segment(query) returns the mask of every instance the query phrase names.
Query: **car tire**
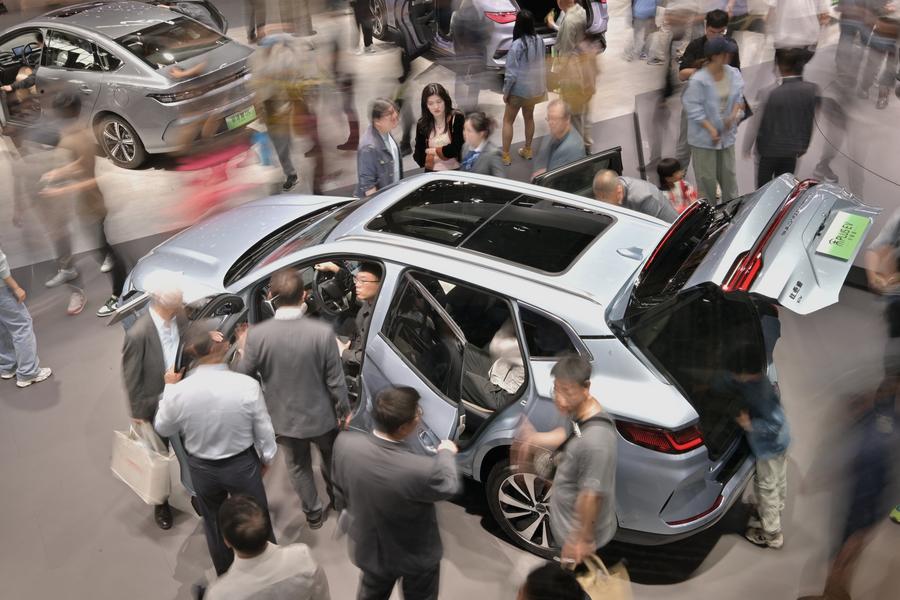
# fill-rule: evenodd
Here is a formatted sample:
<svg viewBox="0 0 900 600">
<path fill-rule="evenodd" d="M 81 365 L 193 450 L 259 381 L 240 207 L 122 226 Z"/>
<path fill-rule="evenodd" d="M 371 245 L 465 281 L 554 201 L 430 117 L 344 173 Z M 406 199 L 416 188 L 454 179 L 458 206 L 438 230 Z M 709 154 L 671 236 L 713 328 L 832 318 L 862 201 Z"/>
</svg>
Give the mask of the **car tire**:
<svg viewBox="0 0 900 600">
<path fill-rule="evenodd" d="M 506 536 L 517 546 L 543 558 L 550 559 L 556 554 L 552 534 L 550 530 L 548 498 L 552 483 L 525 469 L 510 465 L 508 460 L 504 459 L 493 466 L 488 476 L 486 487 L 487 500 L 492 516 Z"/>
<path fill-rule="evenodd" d="M 373 37 L 379 40 L 386 41 L 388 35 L 387 28 L 386 5 L 384 0 L 367 0 L 370 4 L 370 8 L 372 15 L 372 19 Z"/>
<path fill-rule="evenodd" d="M 115 165 L 127 169 L 136 169 L 146 160 L 147 154 L 142 142 L 132 126 L 127 121 L 116 115 L 108 115 L 101 120 L 97 128 L 97 139 L 104 153 Z"/>
</svg>

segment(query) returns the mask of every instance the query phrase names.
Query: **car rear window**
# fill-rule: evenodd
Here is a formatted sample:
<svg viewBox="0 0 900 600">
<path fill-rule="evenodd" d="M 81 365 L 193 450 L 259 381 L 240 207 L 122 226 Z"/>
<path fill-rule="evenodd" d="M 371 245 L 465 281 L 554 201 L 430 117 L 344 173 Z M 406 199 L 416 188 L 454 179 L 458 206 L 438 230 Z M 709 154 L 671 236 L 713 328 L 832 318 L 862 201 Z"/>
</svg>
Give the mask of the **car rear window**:
<svg viewBox="0 0 900 600">
<path fill-rule="evenodd" d="M 396 234 L 485 254 L 544 272 L 558 273 L 567 269 L 587 247 L 612 223 L 613 219 L 606 215 L 504 189 L 451 180 L 429 182 L 411 193 L 372 220 L 366 227 L 371 230 Z"/>
<path fill-rule="evenodd" d="M 120 37 L 116 41 L 130 52 L 155 69 L 171 65 L 206 53 L 217 47 L 228 43 L 228 39 L 198 22 L 183 16 L 179 16 L 166 21 L 156 23 L 146 28 Z"/>
</svg>

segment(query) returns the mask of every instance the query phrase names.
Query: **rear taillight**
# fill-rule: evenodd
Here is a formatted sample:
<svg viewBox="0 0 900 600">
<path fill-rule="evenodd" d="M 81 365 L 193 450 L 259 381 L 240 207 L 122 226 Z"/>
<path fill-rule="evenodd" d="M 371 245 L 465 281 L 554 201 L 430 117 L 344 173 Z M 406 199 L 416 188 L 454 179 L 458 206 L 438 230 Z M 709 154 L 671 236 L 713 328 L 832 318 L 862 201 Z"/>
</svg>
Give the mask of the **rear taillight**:
<svg viewBox="0 0 900 600">
<path fill-rule="evenodd" d="M 686 518 L 673 521 L 667 521 L 667 524 L 671 526 L 684 525 L 700 519 L 712 513 L 721 506 L 724 499 L 722 495 L 719 495 L 711 506 L 699 514 Z"/>
<path fill-rule="evenodd" d="M 661 250 L 666 246 L 673 235 L 677 232 L 679 228 L 685 221 L 688 218 L 700 208 L 700 202 L 694 202 L 685 209 L 672 224 L 664 236 L 642 268 L 641 275 L 647 272 Z"/>
<path fill-rule="evenodd" d="M 784 219 L 791 210 L 794 204 L 805 191 L 818 182 L 809 179 L 797 184 L 779 210 L 771 219 L 763 234 L 749 252 L 741 255 L 722 287 L 723 291 L 728 292 L 740 291 L 748 292 L 763 266 L 763 253 Z"/>
<path fill-rule="evenodd" d="M 616 426 L 620 434 L 628 441 L 645 448 L 669 454 L 679 454 L 695 449 L 703 444 L 703 438 L 698 426 L 691 426 L 674 432 L 664 429 L 646 426 L 626 421 L 617 421 Z"/>
<path fill-rule="evenodd" d="M 501 24 L 506 24 L 515 22 L 517 14 L 515 11 L 506 11 L 504 12 L 485 12 L 485 16 L 492 21 Z"/>
</svg>

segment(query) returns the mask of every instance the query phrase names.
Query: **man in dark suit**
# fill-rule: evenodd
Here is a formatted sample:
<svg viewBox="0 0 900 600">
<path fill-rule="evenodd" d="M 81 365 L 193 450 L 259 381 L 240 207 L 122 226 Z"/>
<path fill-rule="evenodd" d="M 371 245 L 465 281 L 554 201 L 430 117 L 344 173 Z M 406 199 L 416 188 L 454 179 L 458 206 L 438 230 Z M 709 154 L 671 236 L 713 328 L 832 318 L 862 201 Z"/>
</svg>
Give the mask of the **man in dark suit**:
<svg viewBox="0 0 900 600">
<path fill-rule="evenodd" d="M 377 263 L 362 263 L 356 273 L 352 278 L 355 297 L 360 304 L 355 320 L 354 330 L 348 341 L 338 343 L 341 356 L 347 374 L 356 375 L 361 365 L 364 351 L 365 342 L 368 336 L 369 328 L 376 300 L 379 293 L 383 274 L 382 268 Z"/>
<path fill-rule="evenodd" d="M 183 312 L 183 299 L 179 281 L 174 273 L 156 272 L 147 277 L 144 287 L 151 299 L 149 308 L 126 333 L 123 349 L 122 364 L 123 377 L 129 400 L 131 416 L 137 431 L 143 435 L 155 436 L 152 425 L 165 385 L 165 374 L 173 369 L 181 336 L 185 329 L 186 321 Z M 160 528 L 166 530 L 172 527 L 172 515 L 168 502 L 155 506 L 155 521 Z M 189 472 L 179 456 L 183 475 Z M 190 490 L 189 482 L 184 482 Z"/>
<path fill-rule="evenodd" d="M 270 298 L 279 302 L 274 318 L 251 328 L 242 339 L 241 359 L 237 368 L 241 373 L 260 378 L 265 399 L 279 442 L 285 450 L 286 462 L 293 486 L 300 497 L 309 526 L 314 530 L 322 526 L 327 510 L 318 497 L 312 468 L 311 449 L 314 444 L 322 455 L 322 471 L 330 501 L 334 504 L 330 471 L 332 450 L 339 428 L 345 425 L 350 415 L 346 383 L 332 329 L 324 322 L 304 317 L 306 294 L 300 275 L 294 269 L 285 269 L 274 274 L 270 283 Z"/>
<path fill-rule="evenodd" d="M 745 154 L 749 155 L 754 139 L 758 157 L 757 174 L 757 187 L 761 187 L 782 174 L 795 172 L 798 160 L 808 149 L 814 128 L 816 112 L 820 102 L 820 90 L 816 84 L 804 80 L 802 76 L 804 65 L 809 61 L 810 52 L 802 48 L 783 49 L 776 57 L 782 79 L 781 83 L 765 92 L 762 112 L 751 123 L 751 130 L 745 134 Z"/>
<path fill-rule="evenodd" d="M 452 441 L 442 441 L 435 457 L 415 455 L 404 445 L 404 440 L 415 432 L 421 415 L 418 393 L 410 387 L 384 389 L 373 401 L 374 429 L 373 433 L 351 432 L 341 433 L 335 445 L 333 472 L 336 491 L 347 509 L 341 518 L 349 533 L 351 561 L 362 571 L 357 600 L 387 600 L 399 578 L 405 600 L 435 600 L 438 596 L 440 564 L 442 548 L 434 503 L 454 496 L 462 488 L 455 460 L 456 446 Z"/>
</svg>

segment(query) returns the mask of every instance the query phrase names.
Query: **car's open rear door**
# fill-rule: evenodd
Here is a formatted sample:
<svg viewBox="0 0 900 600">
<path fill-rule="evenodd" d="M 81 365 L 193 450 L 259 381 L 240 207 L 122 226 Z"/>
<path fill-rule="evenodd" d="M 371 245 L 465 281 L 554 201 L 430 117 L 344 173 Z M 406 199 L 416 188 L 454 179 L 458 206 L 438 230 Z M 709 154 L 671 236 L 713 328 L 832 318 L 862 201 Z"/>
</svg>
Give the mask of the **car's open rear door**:
<svg viewBox="0 0 900 600">
<path fill-rule="evenodd" d="M 786 174 L 752 194 L 717 207 L 702 202 L 694 204 L 680 215 L 645 264 L 632 290 L 631 306 L 652 304 L 682 290 L 709 284 L 717 286 L 726 294 L 746 293 L 768 299 L 798 314 L 808 314 L 837 302 L 841 287 L 880 209 L 867 206 L 851 194 L 836 186 L 808 181 L 800 182 Z"/>
</svg>

